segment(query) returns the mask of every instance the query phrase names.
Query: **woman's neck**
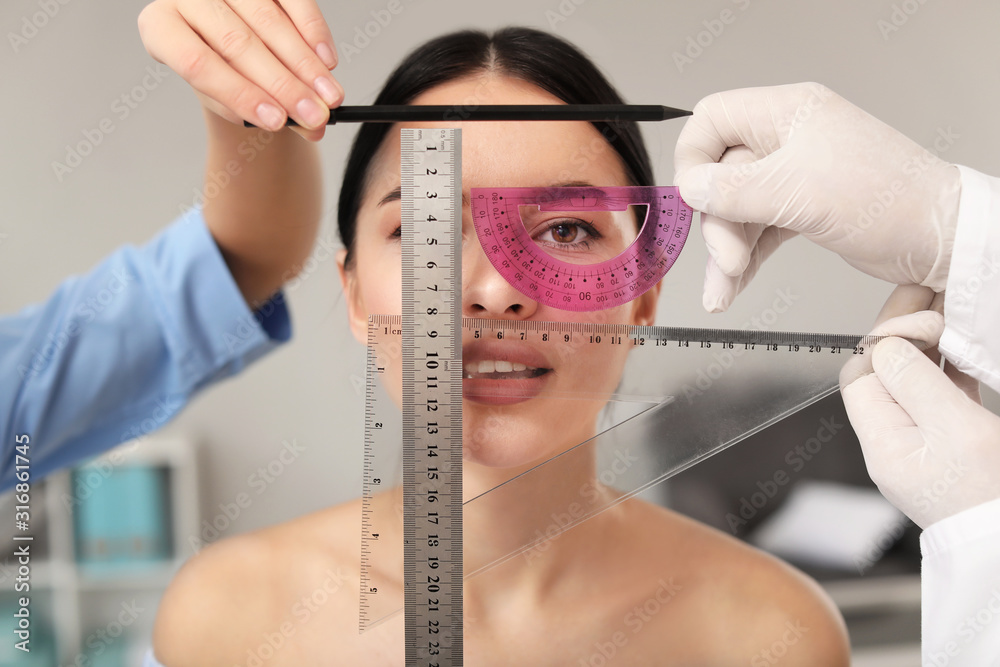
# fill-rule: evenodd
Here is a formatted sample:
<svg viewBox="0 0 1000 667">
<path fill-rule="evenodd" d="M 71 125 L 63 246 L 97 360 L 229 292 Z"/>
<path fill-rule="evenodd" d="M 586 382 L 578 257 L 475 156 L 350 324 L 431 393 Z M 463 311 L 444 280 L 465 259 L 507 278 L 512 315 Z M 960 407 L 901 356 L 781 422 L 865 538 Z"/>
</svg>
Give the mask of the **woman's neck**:
<svg viewBox="0 0 1000 667">
<path fill-rule="evenodd" d="M 593 447 L 588 444 L 576 448 L 543 465 L 529 466 L 514 470 L 490 468 L 472 463 L 465 463 L 463 474 L 466 501 L 463 520 L 466 596 L 494 599 L 504 591 L 518 590 L 518 595 L 540 595 L 553 586 L 570 567 L 582 549 L 594 548 L 587 544 L 589 531 L 565 531 L 608 505 L 617 494 L 596 481 Z M 484 569 L 494 565 L 496 577 L 486 574 Z"/>
</svg>

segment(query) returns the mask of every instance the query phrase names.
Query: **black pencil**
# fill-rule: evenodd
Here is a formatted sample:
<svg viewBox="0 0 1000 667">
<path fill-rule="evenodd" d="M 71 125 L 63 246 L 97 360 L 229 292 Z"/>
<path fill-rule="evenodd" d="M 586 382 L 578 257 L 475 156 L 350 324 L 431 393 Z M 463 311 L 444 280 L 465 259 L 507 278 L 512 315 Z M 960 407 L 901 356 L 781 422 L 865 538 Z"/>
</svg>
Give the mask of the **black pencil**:
<svg viewBox="0 0 1000 667">
<path fill-rule="evenodd" d="M 588 121 L 592 122 L 625 121 L 659 121 L 691 115 L 693 112 L 660 105 L 637 105 L 558 104 L 554 105 L 399 105 L 343 106 L 331 110 L 328 125 L 346 122 L 373 122 L 384 123 L 407 122 L 516 121 Z M 298 125 L 290 117 L 286 125 Z M 244 122 L 246 127 L 255 127 L 252 123 Z"/>
</svg>

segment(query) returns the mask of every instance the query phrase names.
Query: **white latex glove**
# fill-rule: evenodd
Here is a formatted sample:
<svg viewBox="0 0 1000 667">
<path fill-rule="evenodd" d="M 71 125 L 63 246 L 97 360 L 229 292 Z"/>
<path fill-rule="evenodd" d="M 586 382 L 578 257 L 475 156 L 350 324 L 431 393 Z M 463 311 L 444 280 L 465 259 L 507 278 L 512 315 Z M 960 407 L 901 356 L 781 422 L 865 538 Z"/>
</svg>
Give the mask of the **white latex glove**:
<svg viewBox="0 0 1000 667">
<path fill-rule="evenodd" d="M 820 84 L 805 83 L 783 86 L 734 90 L 711 95 L 700 101 L 682 131 L 675 150 L 676 181 L 685 202 L 702 213 L 702 232 L 712 258 L 706 277 L 703 301 L 707 311 L 724 311 L 762 263 L 784 240 L 798 234 L 842 256 L 847 262 L 872 276 L 900 284 L 922 284 L 941 292 L 946 285 L 958 209 L 960 182 L 959 170 Z M 748 148 L 757 159 L 749 164 L 719 164 L 720 158 L 739 145 Z"/>
<path fill-rule="evenodd" d="M 936 347 L 944 325 L 940 313 L 922 308 L 939 308 L 944 299 L 927 288 L 913 285 L 897 287 L 882 309 L 873 334 L 891 336 L 880 341 L 869 355 L 854 357 L 843 368 L 839 381 L 848 416 L 860 441 L 868 472 L 884 496 L 922 528 L 962 511 L 1000 497 L 1000 418 L 981 406 L 978 383 L 947 364 L 942 371 Z M 919 341 L 930 349 L 925 354 L 903 337 Z"/>
</svg>

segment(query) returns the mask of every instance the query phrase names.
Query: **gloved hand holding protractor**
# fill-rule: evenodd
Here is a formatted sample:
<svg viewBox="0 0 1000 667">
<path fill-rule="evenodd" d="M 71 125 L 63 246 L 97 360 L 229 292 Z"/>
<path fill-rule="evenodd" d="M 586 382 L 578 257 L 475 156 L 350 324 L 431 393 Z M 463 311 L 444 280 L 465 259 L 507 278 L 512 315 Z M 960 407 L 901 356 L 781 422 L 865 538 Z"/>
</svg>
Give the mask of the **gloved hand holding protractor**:
<svg viewBox="0 0 1000 667">
<path fill-rule="evenodd" d="M 685 201 L 701 213 L 702 233 L 712 259 L 705 275 L 704 307 L 711 311 L 725 311 L 739 292 L 749 284 L 761 264 L 786 240 L 798 234 L 838 254 L 864 273 L 898 284 L 922 284 L 941 292 L 945 288 L 958 213 L 960 185 L 959 170 L 822 85 L 812 83 L 721 92 L 702 99 L 682 131 L 675 150 L 676 182 Z M 739 156 L 731 161 L 725 157 L 735 151 Z"/>
</svg>

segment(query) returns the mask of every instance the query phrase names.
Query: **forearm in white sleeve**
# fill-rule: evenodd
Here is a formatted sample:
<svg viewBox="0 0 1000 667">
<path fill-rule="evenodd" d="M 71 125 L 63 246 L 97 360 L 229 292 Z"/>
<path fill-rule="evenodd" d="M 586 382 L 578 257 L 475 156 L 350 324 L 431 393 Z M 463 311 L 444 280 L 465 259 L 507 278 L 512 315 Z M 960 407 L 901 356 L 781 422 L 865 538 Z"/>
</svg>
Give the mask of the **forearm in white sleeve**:
<svg viewBox="0 0 1000 667">
<path fill-rule="evenodd" d="M 1000 499 L 971 508 L 933 524 L 921 534 L 922 568 L 922 665 L 943 667 L 1000 665 Z"/>
<path fill-rule="evenodd" d="M 964 166 L 959 166 L 962 186 L 958 220 L 945 296 L 945 329 L 938 346 L 946 358 L 960 370 L 1000 392 L 1000 179 L 986 175 Z"/>
<path fill-rule="evenodd" d="M 977 506 L 932 524 L 921 534 L 922 572 L 922 665 L 942 667 L 1000 665 L 1000 498 Z M 960 165 L 962 189 L 958 221 L 945 297 L 945 329 L 938 347 L 948 360 L 962 371 L 1000 392 L 1000 180 Z"/>
</svg>

